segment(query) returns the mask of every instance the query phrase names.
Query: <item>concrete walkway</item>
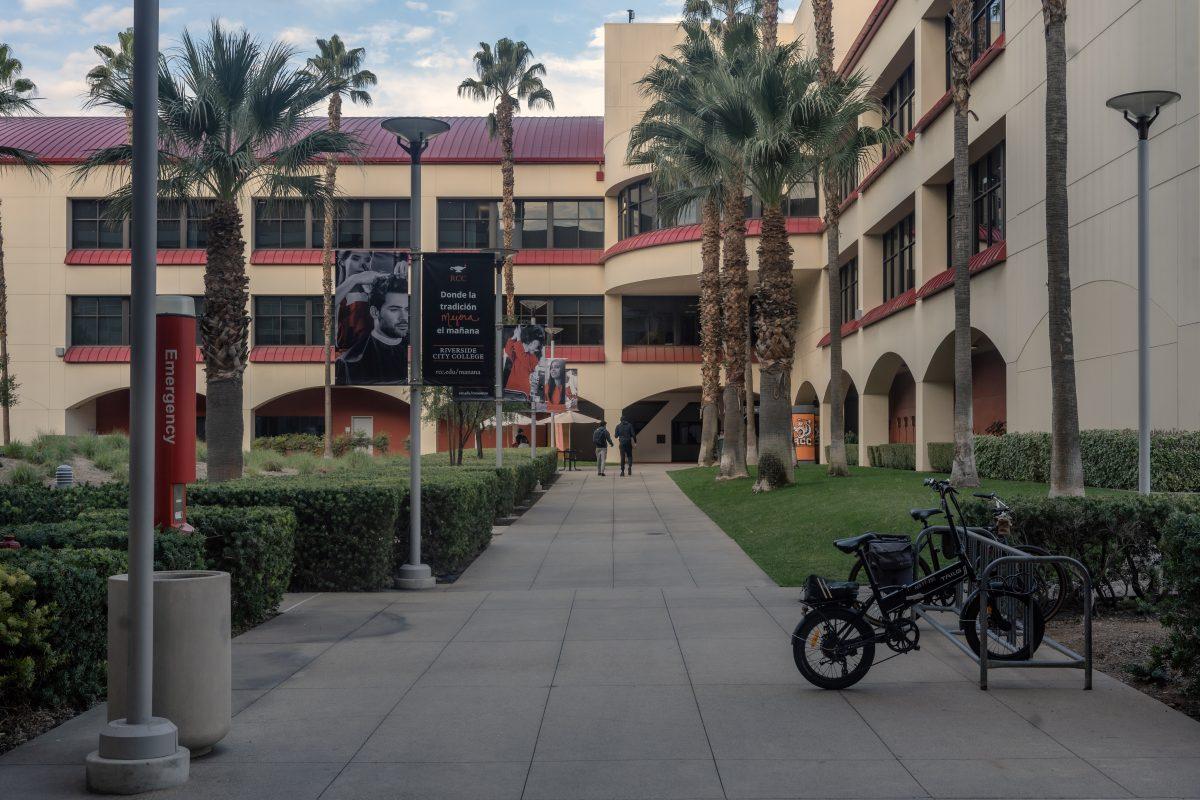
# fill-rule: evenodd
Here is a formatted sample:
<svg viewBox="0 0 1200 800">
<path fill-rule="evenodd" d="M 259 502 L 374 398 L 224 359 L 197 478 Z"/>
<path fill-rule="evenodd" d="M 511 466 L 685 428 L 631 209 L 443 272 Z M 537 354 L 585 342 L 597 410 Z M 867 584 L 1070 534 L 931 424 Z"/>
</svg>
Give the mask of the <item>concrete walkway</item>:
<svg viewBox="0 0 1200 800">
<path fill-rule="evenodd" d="M 658 798 L 1051 798 L 1200 797 L 1200 724 L 1100 674 L 1094 692 L 1082 692 L 1077 671 L 997 672 L 988 693 L 975 688 L 971 662 L 929 631 L 920 651 L 877 665 L 859 687 L 840 693 L 813 689 L 800 678 L 791 661 L 789 634 L 799 615 L 796 590 L 776 588 L 744 554 L 680 493 L 662 468 L 647 467 L 630 479 L 567 473 L 535 507 L 502 534 L 456 585 L 425 593 L 291 595 L 283 614 L 234 641 L 235 711 L 233 731 L 211 756 L 193 762 L 191 783 L 162 797 L 307 800 Z M 82 762 L 104 720 L 100 707 L 0 758 L 0 799 L 84 798 Z"/>
</svg>

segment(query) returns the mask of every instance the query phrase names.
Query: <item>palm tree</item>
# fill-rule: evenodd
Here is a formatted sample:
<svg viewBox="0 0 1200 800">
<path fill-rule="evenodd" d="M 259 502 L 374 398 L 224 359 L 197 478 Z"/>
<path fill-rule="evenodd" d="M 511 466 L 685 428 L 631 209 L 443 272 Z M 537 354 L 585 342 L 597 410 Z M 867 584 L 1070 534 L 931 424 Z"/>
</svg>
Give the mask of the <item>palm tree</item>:
<svg viewBox="0 0 1200 800">
<path fill-rule="evenodd" d="M 969 261 L 974 238 L 969 180 L 968 127 L 971 62 L 972 58 L 971 0 L 953 0 L 952 9 L 953 27 L 951 41 L 951 91 L 954 107 L 953 150 L 953 212 L 954 321 L 954 377 L 955 387 L 954 410 L 954 453 L 950 480 L 957 486 L 979 486 L 973 448 L 973 397 L 970 308 L 970 280 Z"/>
<path fill-rule="evenodd" d="M 185 30 L 179 52 L 169 65 L 162 61 L 159 78 L 160 196 L 171 198 L 212 197 L 205 277 L 205 311 L 200 326 L 207 379 L 208 477 L 215 482 L 240 477 L 242 471 L 243 407 L 243 376 L 248 354 L 247 280 L 239 198 L 249 189 L 273 199 L 292 196 L 325 203 L 333 200 L 330 191 L 313 164 L 327 153 L 352 156 L 359 150 L 358 139 L 343 133 L 305 125 L 303 114 L 326 96 L 324 88 L 290 64 L 297 51 L 280 43 L 263 44 L 243 31 L 227 32 L 215 21 L 204 39 L 196 40 Z M 79 178 L 99 171 L 121 170 L 132 155 L 128 144 L 94 151 L 76 172 Z M 130 190 L 127 184 L 110 195 L 114 215 L 129 211 Z"/>
<path fill-rule="evenodd" d="M 133 112 L 132 108 L 133 28 L 131 27 L 117 33 L 118 41 L 116 48 L 106 44 L 93 45 L 94 52 L 101 58 L 101 62 L 87 73 L 88 96 L 83 107 L 92 108 L 102 104 L 121 108 L 126 120 L 126 142 L 132 144 Z"/>
<path fill-rule="evenodd" d="M 0 117 L 13 116 L 24 113 L 37 113 L 34 106 L 36 86 L 30 79 L 21 77 L 24 65 L 13 55 L 9 44 L 0 43 Z M 2 438 L 5 446 L 11 443 L 10 409 L 17 403 L 16 391 L 18 386 L 10 370 L 8 349 L 7 310 L 8 299 L 4 259 L 4 245 L 2 225 L 2 213 L 0 213 L 0 407 L 3 411 Z M 45 164 L 32 152 L 18 148 L 0 145 L 0 167 L 18 165 L 32 171 L 45 173 Z"/>
<path fill-rule="evenodd" d="M 514 41 L 506 37 L 498 40 L 494 49 L 487 42 L 481 42 L 473 58 L 477 77 L 464 79 L 458 87 L 458 96 L 493 103 L 493 110 L 488 117 L 489 134 L 500 139 L 502 154 L 501 164 L 502 184 L 502 245 L 506 252 L 503 270 L 506 315 L 512 319 L 516 316 L 514 279 L 512 250 L 514 221 L 514 115 L 519 112 L 522 100 L 530 110 L 542 107 L 553 109 L 554 103 L 553 94 L 544 85 L 542 78 L 546 73 L 543 63 L 532 63 L 533 53 L 524 41 Z"/>
<path fill-rule="evenodd" d="M 1047 82 L 1045 107 L 1046 151 L 1046 215 L 1048 311 L 1051 363 L 1052 418 L 1050 496 L 1082 496 L 1085 490 L 1080 448 L 1077 391 L 1074 358 L 1068 222 L 1066 59 L 1065 36 L 1066 0 L 1043 0 L 1042 5 L 1045 30 Z"/>
<path fill-rule="evenodd" d="M 377 79 L 373 73 L 360 68 L 365 52 L 364 48 L 347 49 L 338 35 L 334 34 L 330 39 L 316 39 L 319 56 L 309 58 L 305 72 L 328 92 L 328 130 L 335 133 L 340 131 L 343 97 L 348 97 L 353 104 L 371 105 L 372 99 L 366 88 L 376 85 Z M 324 215 L 322 261 L 324 364 L 324 458 L 333 459 L 332 382 L 333 326 L 333 286 L 332 271 L 335 206 L 330 202 L 324 204 Z M 331 194 L 336 192 L 337 158 L 332 152 L 326 155 L 324 181 Z"/>
</svg>

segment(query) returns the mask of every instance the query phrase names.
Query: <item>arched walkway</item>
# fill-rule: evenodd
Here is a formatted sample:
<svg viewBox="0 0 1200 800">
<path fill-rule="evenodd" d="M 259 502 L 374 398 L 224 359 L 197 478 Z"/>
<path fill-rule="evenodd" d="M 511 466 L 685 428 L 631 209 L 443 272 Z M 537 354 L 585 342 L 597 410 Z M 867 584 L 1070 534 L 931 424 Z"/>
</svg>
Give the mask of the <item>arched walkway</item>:
<svg viewBox="0 0 1200 800">
<path fill-rule="evenodd" d="M 894 352 L 888 352 L 879 357 L 869 373 L 864 388 L 861 413 L 861 444 L 867 446 L 889 443 L 916 444 L 916 386 L 911 370 L 903 358 Z"/>
<path fill-rule="evenodd" d="M 699 455 L 701 425 L 700 414 L 700 387 L 690 386 L 649 395 L 616 411 L 609 409 L 604 415 L 612 432 L 622 415 L 632 424 L 637 432 L 636 460 L 644 462 L 668 462 L 695 463 Z M 615 449 L 610 448 L 609 459 L 613 460 Z"/>
<path fill-rule="evenodd" d="M 386 433 L 389 439 L 389 452 L 405 452 L 409 431 L 409 404 L 389 394 L 362 387 L 334 387 L 332 397 L 333 429 L 334 437 L 354 433 L 364 433 L 373 437 Z M 253 438 L 291 433 L 324 434 L 324 402 L 323 387 L 311 387 L 287 393 L 259 405 L 253 412 Z"/>
<path fill-rule="evenodd" d="M 75 404 L 66 410 L 65 432 L 70 435 L 105 434 L 117 432 L 128 432 L 130 416 L 130 393 L 128 388 L 120 388 L 99 394 Z M 197 437 L 203 441 L 205 437 L 205 421 L 206 407 L 205 396 L 198 392 L 196 396 L 197 426 Z"/>
<path fill-rule="evenodd" d="M 972 329 L 972 339 L 973 429 L 976 434 L 1003 432 L 1007 427 L 1007 408 L 1006 401 L 1007 379 L 1007 364 L 994 343 L 987 335 L 976 329 Z M 953 394 L 954 376 L 954 336 L 951 332 L 942 340 L 926 368 L 923 381 L 948 385 Z"/>
<path fill-rule="evenodd" d="M 857 452 L 860 427 L 860 399 L 858 389 L 850 373 L 843 371 L 842 376 L 844 397 L 843 402 L 843 429 L 847 450 Z M 827 463 L 825 448 L 830 440 L 829 425 L 831 406 L 832 384 L 827 382 L 821 398 L 821 413 L 819 423 L 820 438 L 819 457 L 820 463 Z"/>
</svg>

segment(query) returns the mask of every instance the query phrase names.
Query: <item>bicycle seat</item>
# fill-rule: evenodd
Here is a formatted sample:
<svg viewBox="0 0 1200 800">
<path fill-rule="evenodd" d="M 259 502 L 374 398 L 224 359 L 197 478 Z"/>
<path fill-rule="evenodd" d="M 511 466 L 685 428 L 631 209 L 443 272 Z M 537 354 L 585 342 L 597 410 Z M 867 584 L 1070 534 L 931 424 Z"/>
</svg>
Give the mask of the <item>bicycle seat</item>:
<svg viewBox="0 0 1200 800">
<path fill-rule="evenodd" d="M 914 508 L 909 511 L 911 517 L 916 521 L 926 526 L 928 519 L 932 516 L 938 515 L 943 512 L 940 508 Z"/>
<path fill-rule="evenodd" d="M 878 539 L 878 535 L 874 533 L 869 532 L 857 536 L 836 540 L 834 543 L 835 547 L 845 553 L 853 553 L 864 543 Z"/>
</svg>

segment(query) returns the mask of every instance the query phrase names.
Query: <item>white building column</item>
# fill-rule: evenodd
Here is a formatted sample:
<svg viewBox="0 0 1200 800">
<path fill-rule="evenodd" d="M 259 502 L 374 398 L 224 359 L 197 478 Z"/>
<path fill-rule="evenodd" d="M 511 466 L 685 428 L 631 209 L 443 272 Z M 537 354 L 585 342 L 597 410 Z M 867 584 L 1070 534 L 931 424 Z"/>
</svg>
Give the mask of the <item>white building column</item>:
<svg viewBox="0 0 1200 800">
<path fill-rule="evenodd" d="M 916 382 L 916 471 L 930 471 L 932 468 L 929 461 L 928 446 L 929 442 L 953 442 L 953 405 L 954 395 L 953 384 L 941 382 L 923 382 Z"/>
<path fill-rule="evenodd" d="M 860 466 L 870 466 L 867 447 L 887 443 L 889 435 L 888 423 L 889 409 L 889 397 L 887 393 L 868 393 L 864 392 L 860 394 L 859 407 L 860 416 L 859 431 Z"/>
</svg>

